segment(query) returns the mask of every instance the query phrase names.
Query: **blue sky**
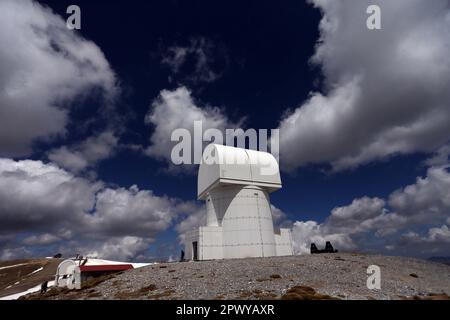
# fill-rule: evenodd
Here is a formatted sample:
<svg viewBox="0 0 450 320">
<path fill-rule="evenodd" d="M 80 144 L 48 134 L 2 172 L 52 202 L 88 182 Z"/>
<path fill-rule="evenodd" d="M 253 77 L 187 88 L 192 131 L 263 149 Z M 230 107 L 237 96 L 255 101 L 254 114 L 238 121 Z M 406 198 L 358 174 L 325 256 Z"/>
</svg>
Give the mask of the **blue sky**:
<svg viewBox="0 0 450 320">
<path fill-rule="evenodd" d="M 178 127 L 191 127 L 192 120 L 201 119 L 208 127 L 271 129 L 280 128 L 280 164 L 284 188 L 271 195 L 276 223 L 292 228 L 297 254 L 306 253 L 310 242 L 332 241 L 338 249 L 426 257 L 450 253 L 450 175 L 448 171 L 450 128 L 450 45 L 448 37 L 450 6 L 447 0 L 425 1 L 376 1 L 381 9 L 382 30 L 368 30 L 366 25 L 368 1 L 283 1 L 250 1 L 231 3 L 227 1 L 56 1 L 6 0 L 0 6 L 9 18 L 0 21 L 0 201 L 0 256 L 2 260 L 62 252 L 66 255 L 77 253 L 127 260 L 163 259 L 179 256 L 181 234 L 203 222 L 203 203 L 196 201 L 196 167 L 191 165 L 174 166 L 170 161 L 170 132 Z M 73 3 L 81 7 L 81 30 L 68 30 L 65 25 L 67 7 Z"/>
</svg>

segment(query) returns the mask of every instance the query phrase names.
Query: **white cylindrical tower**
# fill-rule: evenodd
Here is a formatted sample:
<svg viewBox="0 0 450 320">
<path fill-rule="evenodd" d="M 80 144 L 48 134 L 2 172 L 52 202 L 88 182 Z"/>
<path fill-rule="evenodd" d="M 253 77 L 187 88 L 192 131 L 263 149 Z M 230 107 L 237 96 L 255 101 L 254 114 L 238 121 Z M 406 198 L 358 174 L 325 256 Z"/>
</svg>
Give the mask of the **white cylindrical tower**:
<svg viewBox="0 0 450 320">
<path fill-rule="evenodd" d="M 276 248 L 273 224 L 268 192 L 257 186 L 231 185 L 216 188 L 208 192 L 206 201 L 207 205 L 207 226 L 218 226 L 222 227 L 223 237 L 223 252 L 224 258 L 253 257 L 259 257 L 274 256 L 276 253 Z"/>
</svg>

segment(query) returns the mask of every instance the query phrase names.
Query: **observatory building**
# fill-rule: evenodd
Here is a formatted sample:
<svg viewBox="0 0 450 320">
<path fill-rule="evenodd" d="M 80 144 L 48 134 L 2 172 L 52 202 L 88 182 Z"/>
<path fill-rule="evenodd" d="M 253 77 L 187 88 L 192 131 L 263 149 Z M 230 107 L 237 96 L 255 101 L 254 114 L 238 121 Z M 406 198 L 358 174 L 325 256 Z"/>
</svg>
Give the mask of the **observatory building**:
<svg viewBox="0 0 450 320">
<path fill-rule="evenodd" d="M 198 199 L 206 201 L 206 225 L 187 233 L 185 237 L 185 257 L 189 260 L 199 260 L 278 256 L 293 255 L 290 229 L 282 229 L 274 230 L 269 194 L 281 188 L 281 182 L 278 163 L 274 157 L 268 153 L 214 144 L 206 148 L 199 168 L 198 179 Z"/>
<path fill-rule="evenodd" d="M 80 289 L 83 283 L 91 279 L 135 268 L 134 265 L 130 263 L 117 262 L 104 260 L 87 258 L 81 259 L 76 258 L 74 259 L 66 259 L 59 264 L 55 277 L 55 287 L 65 287 L 69 289 Z M 139 265 L 135 266 L 139 268 Z"/>
</svg>

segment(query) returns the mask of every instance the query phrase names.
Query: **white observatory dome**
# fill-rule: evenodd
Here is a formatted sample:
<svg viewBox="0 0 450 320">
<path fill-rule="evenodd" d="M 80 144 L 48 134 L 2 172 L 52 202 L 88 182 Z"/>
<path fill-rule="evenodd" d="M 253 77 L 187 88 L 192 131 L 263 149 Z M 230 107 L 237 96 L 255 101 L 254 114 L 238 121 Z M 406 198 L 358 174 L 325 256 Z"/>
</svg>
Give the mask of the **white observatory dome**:
<svg viewBox="0 0 450 320">
<path fill-rule="evenodd" d="M 209 146 L 209 150 L 205 149 L 202 162 L 200 165 L 198 177 L 198 199 L 205 199 L 206 193 L 210 190 L 219 186 L 232 184 L 260 186 L 271 192 L 281 188 L 281 182 L 278 163 L 271 153 L 256 151 L 214 144 Z"/>
</svg>

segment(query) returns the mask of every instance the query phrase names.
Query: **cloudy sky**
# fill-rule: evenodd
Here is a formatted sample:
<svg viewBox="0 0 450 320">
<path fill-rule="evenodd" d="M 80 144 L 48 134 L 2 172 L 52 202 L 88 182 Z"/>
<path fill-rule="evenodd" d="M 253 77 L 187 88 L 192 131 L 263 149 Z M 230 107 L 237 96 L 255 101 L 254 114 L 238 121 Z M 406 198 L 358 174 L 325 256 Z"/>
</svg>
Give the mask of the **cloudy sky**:
<svg viewBox="0 0 450 320">
<path fill-rule="evenodd" d="M 170 161 L 172 131 L 177 128 L 192 130 L 194 121 L 201 120 L 205 128 L 280 129 L 280 160 L 283 188 L 271 196 L 275 224 L 292 228 L 296 253 L 307 253 L 312 240 L 321 246 L 328 239 L 340 250 L 425 257 L 450 255 L 450 0 L 399 0 L 355 1 L 351 0 L 267 1 L 130 1 L 0 0 L 0 42 L 0 260 L 51 255 L 60 252 L 67 256 L 77 253 L 121 260 L 168 259 L 178 257 L 183 233 L 204 221 L 204 205 L 196 200 L 196 165 L 175 165 Z M 81 9 L 81 31 L 66 28 L 67 7 L 76 3 Z M 381 7 L 381 30 L 368 30 L 366 9 L 372 3 Z"/>
</svg>

